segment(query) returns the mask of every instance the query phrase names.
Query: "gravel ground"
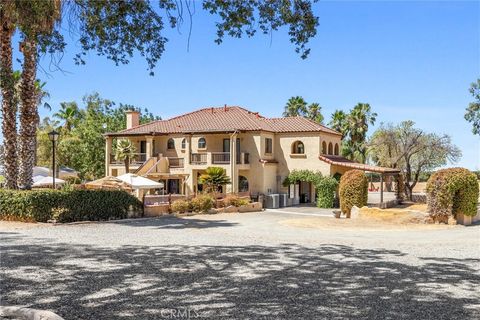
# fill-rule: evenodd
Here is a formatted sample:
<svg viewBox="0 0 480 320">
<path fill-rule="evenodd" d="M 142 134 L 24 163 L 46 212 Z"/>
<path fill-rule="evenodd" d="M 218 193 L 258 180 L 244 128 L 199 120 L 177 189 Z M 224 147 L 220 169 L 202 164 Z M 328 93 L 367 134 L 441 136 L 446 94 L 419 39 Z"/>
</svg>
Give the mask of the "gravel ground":
<svg viewBox="0 0 480 320">
<path fill-rule="evenodd" d="M 480 319 L 480 226 L 431 227 L 426 229 L 338 228 L 314 228 L 296 227 L 284 222 L 294 219 L 334 219 L 329 217 L 311 217 L 278 212 L 209 215 L 178 218 L 142 219 L 116 222 L 15 228 L 6 223 L 0 224 L 1 305 L 21 305 L 54 311 L 66 319 L 177 319 L 181 318 L 274 319 L 363 319 Z"/>
</svg>

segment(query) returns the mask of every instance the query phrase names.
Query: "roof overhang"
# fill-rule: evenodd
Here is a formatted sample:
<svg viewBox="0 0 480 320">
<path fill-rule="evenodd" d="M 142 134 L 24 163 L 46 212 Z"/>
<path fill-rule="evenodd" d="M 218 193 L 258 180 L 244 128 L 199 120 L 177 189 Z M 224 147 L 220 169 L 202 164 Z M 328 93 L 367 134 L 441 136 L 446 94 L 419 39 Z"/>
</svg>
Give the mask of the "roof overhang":
<svg viewBox="0 0 480 320">
<path fill-rule="evenodd" d="M 329 164 L 347 168 L 355 169 L 364 171 L 369 172 L 373 172 L 377 173 L 394 175 L 400 173 L 400 170 L 392 168 L 383 167 L 370 165 L 366 164 L 357 163 L 345 158 L 340 156 L 328 155 L 320 155 L 319 158 L 320 160 Z"/>
</svg>

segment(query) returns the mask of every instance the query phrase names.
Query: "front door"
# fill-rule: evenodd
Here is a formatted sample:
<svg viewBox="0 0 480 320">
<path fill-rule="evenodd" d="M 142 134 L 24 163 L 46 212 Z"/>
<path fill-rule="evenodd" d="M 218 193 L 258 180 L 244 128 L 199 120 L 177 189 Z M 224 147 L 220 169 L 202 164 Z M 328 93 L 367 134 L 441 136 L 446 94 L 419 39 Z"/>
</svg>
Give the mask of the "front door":
<svg viewBox="0 0 480 320">
<path fill-rule="evenodd" d="M 180 180 L 178 179 L 169 179 L 168 182 L 168 193 L 171 194 L 180 194 Z"/>
</svg>

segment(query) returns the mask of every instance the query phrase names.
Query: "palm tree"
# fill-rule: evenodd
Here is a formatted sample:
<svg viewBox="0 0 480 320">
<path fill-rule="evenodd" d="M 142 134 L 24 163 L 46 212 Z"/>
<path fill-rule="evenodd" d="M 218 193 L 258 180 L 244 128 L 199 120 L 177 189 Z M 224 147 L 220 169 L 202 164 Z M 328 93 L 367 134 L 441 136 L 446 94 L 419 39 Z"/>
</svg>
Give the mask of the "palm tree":
<svg viewBox="0 0 480 320">
<path fill-rule="evenodd" d="M 308 106 L 307 113 L 307 118 L 319 124 L 323 124 L 324 117 L 321 113 L 321 109 L 322 109 L 319 103 L 312 103 Z"/>
<path fill-rule="evenodd" d="M 367 152 L 366 137 L 369 125 L 374 125 L 377 115 L 376 113 L 372 112 L 369 104 L 358 103 L 351 111 L 346 120 L 346 125 L 349 136 L 349 140 L 342 149 L 343 154 L 350 159 L 365 163 L 367 156 Z"/>
<path fill-rule="evenodd" d="M 37 55 L 38 57 L 37 47 L 40 36 L 49 34 L 53 32 L 54 26 L 59 20 L 61 15 L 60 12 L 61 4 L 60 0 L 37 1 L 35 6 L 26 1 L 21 1 L 15 2 L 17 17 L 18 15 L 17 25 L 23 34 L 21 45 L 21 51 L 24 56 L 21 86 L 20 131 L 20 164 L 19 183 L 23 188 L 30 189 L 33 183 L 33 168 L 35 164 L 36 136 L 36 132 L 38 121 L 38 93 L 35 87 L 36 80 Z"/>
<path fill-rule="evenodd" d="M 334 130 L 338 132 L 342 133 L 342 138 L 346 136 L 347 130 L 346 121 L 347 123 L 347 115 L 344 111 L 340 110 L 336 110 L 332 115 L 331 117 L 331 121 L 329 122 L 329 126 Z"/>
<path fill-rule="evenodd" d="M 5 187 L 11 189 L 17 189 L 17 183 L 18 167 L 17 160 L 17 125 L 16 120 L 17 106 L 14 100 L 15 96 L 12 57 L 12 47 L 11 42 L 13 34 L 15 30 L 15 2 L 3 1 L 0 5 L 0 85 L 2 100 L 2 131 L 4 139 L 4 159 L 5 183 Z"/>
<path fill-rule="evenodd" d="M 286 117 L 301 116 L 305 116 L 307 113 L 307 104 L 303 98 L 299 96 L 295 96 L 297 97 L 291 97 L 288 101 L 284 109 L 283 116 Z"/>
<path fill-rule="evenodd" d="M 124 161 L 126 174 L 127 173 L 129 173 L 129 168 L 131 158 L 132 160 L 135 156 L 135 148 L 132 144 L 130 140 L 124 139 L 122 139 L 117 141 L 115 148 L 115 159 L 119 161 Z"/>
<path fill-rule="evenodd" d="M 204 184 L 206 188 L 204 189 L 208 192 L 215 192 L 220 187 L 231 183 L 230 178 L 226 174 L 226 170 L 220 167 L 208 167 L 204 173 L 199 178 L 199 183 Z"/>
<path fill-rule="evenodd" d="M 60 110 L 56 113 L 53 116 L 57 118 L 64 121 L 64 125 L 63 126 L 66 131 L 71 131 L 72 128 L 76 121 L 79 114 L 79 112 L 78 105 L 74 102 L 63 102 L 62 101 Z"/>
</svg>

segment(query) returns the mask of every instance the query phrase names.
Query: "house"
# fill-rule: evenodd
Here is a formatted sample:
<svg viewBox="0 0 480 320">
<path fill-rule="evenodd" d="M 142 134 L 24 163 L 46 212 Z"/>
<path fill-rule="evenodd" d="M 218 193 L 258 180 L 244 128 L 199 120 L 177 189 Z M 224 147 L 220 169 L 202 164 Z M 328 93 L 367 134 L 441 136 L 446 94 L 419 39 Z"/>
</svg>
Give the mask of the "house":
<svg viewBox="0 0 480 320">
<path fill-rule="evenodd" d="M 343 174 L 346 170 L 357 168 L 369 171 L 387 169 L 354 163 L 340 156 L 341 142 L 341 133 L 302 117 L 266 118 L 257 113 L 235 106 L 205 108 L 166 120 L 161 120 L 139 125 L 140 114 L 135 111 L 127 111 L 127 129 L 118 132 L 106 134 L 106 175 L 116 176 L 125 173 L 124 162 L 115 160 L 113 147 L 115 139 L 128 139 L 134 144 L 137 154 L 131 161 L 130 171 L 164 183 L 163 193 L 190 195 L 203 190 L 198 178 L 208 166 L 218 166 L 225 169 L 232 182 L 223 192 L 259 194 L 289 193 L 303 202 L 309 202 L 315 198 L 315 190 L 309 182 L 302 182 L 295 186 L 283 187 L 283 181 L 293 169 L 307 169 L 318 171 L 325 175 Z"/>
</svg>

